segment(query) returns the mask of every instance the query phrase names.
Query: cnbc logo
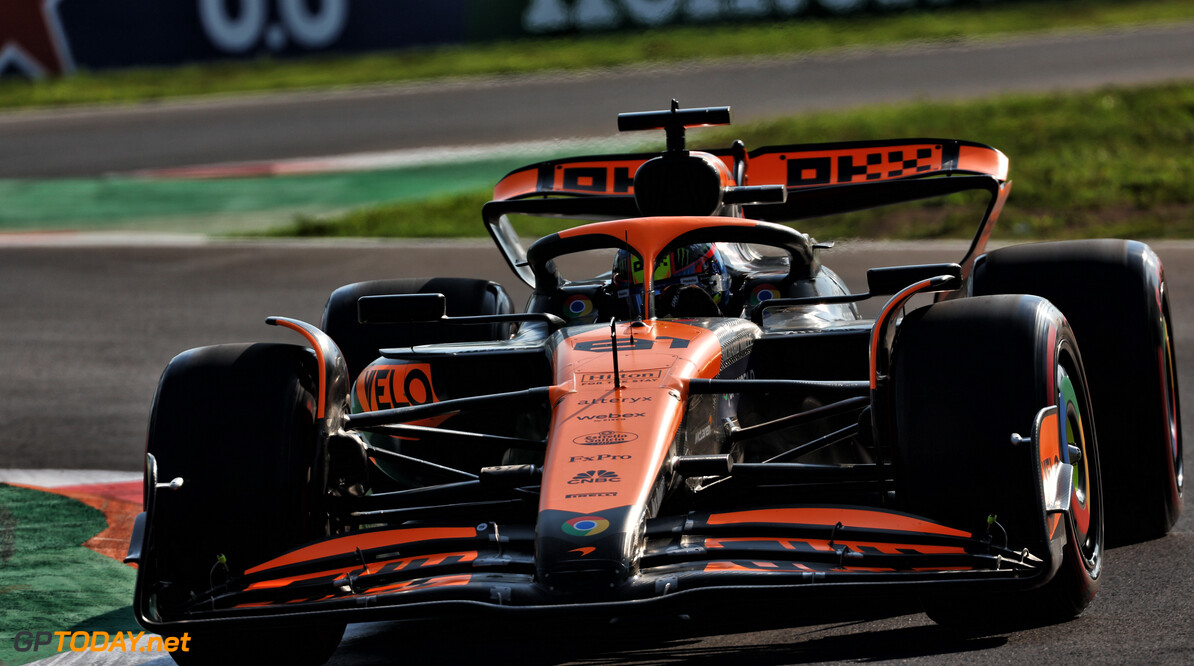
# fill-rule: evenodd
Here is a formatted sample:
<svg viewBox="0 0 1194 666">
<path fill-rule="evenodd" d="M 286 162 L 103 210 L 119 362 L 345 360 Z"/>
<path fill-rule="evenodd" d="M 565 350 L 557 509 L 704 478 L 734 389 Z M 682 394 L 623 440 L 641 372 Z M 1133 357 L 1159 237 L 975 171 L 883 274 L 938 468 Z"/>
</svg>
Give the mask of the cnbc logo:
<svg viewBox="0 0 1194 666">
<path fill-rule="evenodd" d="M 578 474 L 572 479 L 568 481 L 568 484 L 619 483 L 621 480 L 616 472 L 605 470 L 589 470 L 591 471 L 582 472 Z"/>
</svg>

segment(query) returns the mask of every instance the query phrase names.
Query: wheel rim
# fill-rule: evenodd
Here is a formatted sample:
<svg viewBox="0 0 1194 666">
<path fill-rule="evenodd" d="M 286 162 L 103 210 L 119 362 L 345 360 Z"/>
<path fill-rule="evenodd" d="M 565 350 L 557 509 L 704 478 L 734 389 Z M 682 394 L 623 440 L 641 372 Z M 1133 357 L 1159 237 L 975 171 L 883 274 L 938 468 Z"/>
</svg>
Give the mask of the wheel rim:
<svg viewBox="0 0 1194 666">
<path fill-rule="evenodd" d="M 1166 427 L 1173 466 L 1176 487 L 1180 496 L 1183 489 L 1184 481 L 1183 459 L 1180 435 L 1179 409 L 1176 384 L 1177 380 L 1175 358 L 1170 330 L 1167 308 L 1162 319 L 1163 348 L 1161 361 L 1162 379 L 1164 384 L 1167 426 Z"/>
<path fill-rule="evenodd" d="M 1096 570 L 1101 553 L 1101 503 L 1099 495 L 1096 452 L 1089 438 L 1092 431 L 1087 415 L 1083 408 L 1085 395 L 1084 386 L 1081 397 L 1065 365 L 1059 365 L 1057 369 L 1058 403 L 1060 413 L 1061 441 L 1066 443 L 1065 460 L 1073 466 L 1073 485 L 1070 514 L 1074 538 L 1086 568 L 1091 571 Z M 1071 460 L 1070 447 L 1076 447 L 1081 453 L 1080 460 Z"/>
</svg>

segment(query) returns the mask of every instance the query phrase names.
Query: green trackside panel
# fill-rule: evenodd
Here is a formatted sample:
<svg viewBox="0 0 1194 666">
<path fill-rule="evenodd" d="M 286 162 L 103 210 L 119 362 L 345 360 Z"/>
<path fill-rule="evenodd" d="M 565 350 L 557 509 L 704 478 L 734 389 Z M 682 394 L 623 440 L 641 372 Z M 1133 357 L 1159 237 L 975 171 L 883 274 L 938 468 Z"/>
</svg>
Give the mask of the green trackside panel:
<svg viewBox="0 0 1194 666">
<path fill-rule="evenodd" d="M 468 42 L 482 42 L 525 37 L 529 34 L 523 27 L 523 16 L 531 0 L 467 0 L 465 35 Z"/>
</svg>

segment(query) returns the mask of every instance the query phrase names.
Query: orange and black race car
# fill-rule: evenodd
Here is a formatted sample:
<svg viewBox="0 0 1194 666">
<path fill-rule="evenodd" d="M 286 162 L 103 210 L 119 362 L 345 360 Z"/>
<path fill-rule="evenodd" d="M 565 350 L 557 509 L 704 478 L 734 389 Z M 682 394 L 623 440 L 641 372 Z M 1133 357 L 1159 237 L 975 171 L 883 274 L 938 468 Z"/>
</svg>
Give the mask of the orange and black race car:
<svg viewBox="0 0 1194 666">
<path fill-rule="evenodd" d="M 1180 513 L 1183 473 L 1173 335 L 1162 263 L 1145 244 L 1116 240 L 1041 243 L 986 251 L 986 242 L 1010 189 L 1007 158 L 991 147 L 958 140 L 920 139 L 689 151 L 685 128 L 730 123 L 729 108 L 678 109 L 621 115 L 621 130 L 665 130 L 665 152 L 565 159 L 531 165 L 506 175 L 483 210 L 484 222 L 515 274 L 533 290 L 523 313 L 494 282 L 459 278 L 399 279 L 345 285 L 330 295 L 321 327 L 277 316 L 266 322 L 294 330 L 306 344 L 221 345 L 190 350 L 171 360 L 160 381 L 149 426 L 145 504 L 128 557 L 139 566 L 134 608 L 143 627 L 191 639 L 178 661 L 223 663 L 256 646 L 287 662 L 323 662 L 334 650 L 347 622 L 391 618 L 575 613 L 611 617 L 774 603 L 816 608 L 838 602 L 861 611 L 886 599 L 918 600 L 935 620 L 955 623 L 1052 622 L 1079 614 L 1098 591 L 1106 539 L 1129 541 L 1163 535 Z M 782 223 L 966 193 L 982 198 L 977 237 L 958 263 L 873 268 L 864 293 L 851 293 L 823 262 L 832 246 Z M 524 246 L 515 226 L 528 215 L 581 221 Z M 580 255 L 611 268 L 595 278 L 564 277 Z M 882 304 L 866 319 L 857 306 L 868 298 Z"/>
</svg>

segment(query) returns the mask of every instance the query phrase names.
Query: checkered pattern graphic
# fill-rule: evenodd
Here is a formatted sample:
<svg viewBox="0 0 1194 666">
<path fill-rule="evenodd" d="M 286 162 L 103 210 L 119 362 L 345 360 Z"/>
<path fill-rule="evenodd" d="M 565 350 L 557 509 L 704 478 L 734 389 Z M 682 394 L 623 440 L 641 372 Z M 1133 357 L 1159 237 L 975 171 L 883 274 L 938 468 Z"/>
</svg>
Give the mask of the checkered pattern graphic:
<svg viewBox="0 0 1194 666">
<path fill-rule="evenodd" d="M 900 178 L 937 171 L 943 168 L 942 146 L 906 146 L 898 149 L 884 150 L 880 149 L 827 151 L 817 154 L 806 153 L 780 156 L 780 160 L 787 160 L 787 186 L 792 187 L 851 183 Z"/>
</svg>

